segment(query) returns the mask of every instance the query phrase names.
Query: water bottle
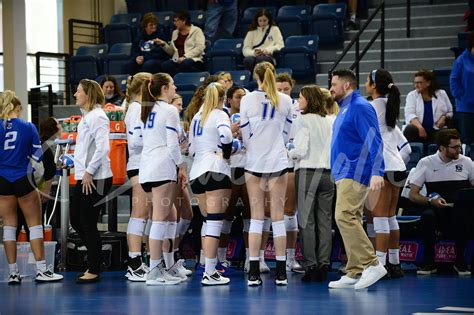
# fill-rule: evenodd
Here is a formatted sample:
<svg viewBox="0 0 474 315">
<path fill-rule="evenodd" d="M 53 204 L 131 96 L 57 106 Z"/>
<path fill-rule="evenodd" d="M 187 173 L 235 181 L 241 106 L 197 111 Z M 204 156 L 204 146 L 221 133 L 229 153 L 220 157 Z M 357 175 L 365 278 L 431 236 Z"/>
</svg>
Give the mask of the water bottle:
<svg viewBox="0 0 474 315">
<path fill-rule="evenodd" d="M 230 119 L 231 119 L 232 124 L 240 123 L 240 119 L 241 119 L 240 113 L 236 113 L 232 115 Z"/>
<path fill-rule="evenodd" d="M 232 142 L 232 154 L 234 154 L 239 153 L 242 149 L 242 144 L 240 140 L 234 138 Z"/>
<path fill-rule="evenodd" d="M 441 196 L 437 193 L 435 192 L 431 192 L 433 193 L 429 194 L 428 198 L 429 204 L 431 204 L 433 200 L 439 199 L 440 197 Z"/>
</svg>

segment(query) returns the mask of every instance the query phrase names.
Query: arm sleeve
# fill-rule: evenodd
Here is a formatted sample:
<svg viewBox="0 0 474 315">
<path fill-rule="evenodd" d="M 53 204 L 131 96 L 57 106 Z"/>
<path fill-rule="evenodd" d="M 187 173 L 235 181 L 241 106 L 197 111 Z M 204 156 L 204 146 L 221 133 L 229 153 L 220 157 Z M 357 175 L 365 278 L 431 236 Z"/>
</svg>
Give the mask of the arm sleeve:
<svg viewBox="0 0 474 315">
<path fill-rule="evenodd" d="M 205 49 L 205 39 L 204 35 L 202 31 L 199 27 L 196 27 L 194 42 L 194 46 L 191 50 L 185 51 L 185 55 L 183 55 L 187 58 L 201 58 Z"/>
<path fill-rule="evenodd" d="M 416 97 L 416 92 L 409 92 L 406 99 L 405 110 L 405 120 L 406 124 L 409 124 L 411 120 L 418 117 L 416 113 L 416 100 L 415 95 Z"/>
<path fill-rule="evenodd" d="M 177 166 L 183 163 L 180 149 L 179 144 L 178 129 L 179 131 L 179 116 L 178 112 L 176 108 L 171 108 L 171 109 L 168 115 L 166 122 L 166 133 L 167 145 L 168 151 L 172 159 Z"/>
<path fill-rule="evenodd" d="M 462 80 L 463 68 L 462 61 L 461 57 L 457 57 L 459 58 L 454 62 L 452 70 L 450 76 L 450 87 L 452 95 L 457 99 L 458 99 L 462 98 L 465 93 L 464 88 L 462 84 Z"/>
<path fill-rule="evenodd" d="M 355 122 L 360 139 L 364 142 L 363 146 L 365 147 L 362 149 L 368 152 L 361 152 L 361 155 L 367 155 L 367 160 L 372 162 L 373 164 L 371 171 L 371 176 L 377 175 L 383 177 L 385 168 L 384 164 L 383 153 L 383 144 L 375 110 L 369 103 L 368 106 L 360 106 L 360 109 L 356 110 L 354 114 Z"/>
<path fill-rule="evenodd" d="M 109 119 L 105 115 L 99 115 L 96 113 L 92 113 L 96 116 L 90 118 L 93 118 L 88 121 L 91 131 L 91 133 L 94 138 L 95 144 L 96 146 L 95 151 L 89 163 L 86 168 L 86 170 L 89 174 L 94 175 L 97 170 L 101 165 L 103 159 L 108 157 L 110 151 L 109 134 Z"/>
<path fill-rule="evenodd" d="M 274 33 L 274 38 L 273 45 L 267 48 L 268 52 L 271 54 L 284 48 L 284 42 L 280 29 L 276 26 L 272 26 L 272 30 Z"/>
<path fill-rule="evenodd" d="M 304 125 L 300 123 L 298 123 L 297 125 L 296 123 L 295 137 L 293 141 L 295 148 L 292 150 L 288 152 L 290 158 L 296 160 L 300 160 L 304 157 L 305 157 L 308 151 L 310 143 L 309 142 L 309 131 L 306 125 Z"/>
<path fill-rule="evenodd" d="M 41 161 L 43 157 L 43 152 L 42 147 L 40 143 L 39 136 L 36 127 L 32 124 L 30 124 L 31 128 L 32 136 L 32 145 L 30 154 L 31 158 L 37 162 Z"/>
</svg>

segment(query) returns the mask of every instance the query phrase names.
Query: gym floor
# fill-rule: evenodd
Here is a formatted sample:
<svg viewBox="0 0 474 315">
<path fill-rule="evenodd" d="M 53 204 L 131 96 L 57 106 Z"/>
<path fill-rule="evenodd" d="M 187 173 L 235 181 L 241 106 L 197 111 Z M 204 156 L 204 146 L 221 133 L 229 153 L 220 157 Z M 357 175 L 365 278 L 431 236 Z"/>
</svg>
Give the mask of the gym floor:
<svg viewBox="0 0 474 315">
<path fill-rule="evenodd" d="M 454 275 L 442 275 L 417 277 L 414 271 L 407 272 L 404 278 L 379 282 L 367 290 L 357 291 L 349 289 L 331 290 L 327 288 L 327 282 L 307 284 L 300 281 L 301 275 L 289 274 L 289 285 L 285 287 L 276 287 L 273 283 L 273 276 L 263 275 L 263 287 L 247 288 L 245 274 L 241 271 L 236 271 L 231 276 L 231 284 L 226 286 L 202 287 L 200 283 L 200 276 L 194 275 L 184 283 L 174 286 L 148 287 L 143 283 L 132 283 L 125 280 L 123 272 L 102 272 L 102 281 L 96 284 L 78 285 L 74 282 L 77 272 L 66 272 L 64 281 L 57 283 L 37 284 L 27 277 L 20 286 L 9 286 L 5 283 L 0 283 L 0 314 L 183 314 L 253 314 L 257 315 L 266 314 L 284 315 L 311 314 L 474 314 L 474 281 L 471 277 L 461 278 Z M 333 272 L 329 274 L 330 280 L 338 279 L 339 275 Z"/>
</svg>

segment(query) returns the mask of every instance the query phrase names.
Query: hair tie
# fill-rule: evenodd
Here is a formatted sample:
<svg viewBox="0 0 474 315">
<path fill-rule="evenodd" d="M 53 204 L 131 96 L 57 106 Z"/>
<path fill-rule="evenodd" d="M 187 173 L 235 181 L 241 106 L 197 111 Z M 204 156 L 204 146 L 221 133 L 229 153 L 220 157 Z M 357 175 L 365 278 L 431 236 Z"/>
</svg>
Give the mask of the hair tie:
<svg viewBox="0 0 474 315">
<path fill-rule="evenodd" d="M 388 85 L 388 89 L 391 89 L 394 85 L 394 83 L 389 83 Z"/>
</svg>

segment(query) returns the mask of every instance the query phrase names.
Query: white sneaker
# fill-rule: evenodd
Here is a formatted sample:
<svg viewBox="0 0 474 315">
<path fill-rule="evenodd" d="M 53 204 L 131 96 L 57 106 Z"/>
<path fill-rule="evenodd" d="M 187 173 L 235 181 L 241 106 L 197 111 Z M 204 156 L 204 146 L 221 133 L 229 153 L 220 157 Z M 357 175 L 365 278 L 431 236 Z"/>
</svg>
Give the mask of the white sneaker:
<svg viewBox="0 0 474 315">
<path fill-rule="evenodd" d="M 270 271 L 270 269 L 266 263 L 264 259 L 260 259 L 259 263 L 260 273 L 269 273 Z"/>
<path fill-rule="evenodd" d="M 129 280 L 133 282 L 145 282 L 149 271 L 148 266 L 146 266 L 143 262 L 140 267 L 135 270 L 133 270 L 129 265 L 127 272 L 125 276 Z"/>
<path fill-rule="evenodd" d="M 370 286 L 382 278 L 387 274 L 387 271 L 384 266 L 380 263 L 379 263 L 375 266 L 368 266 L 362 273 L 360 280 L 354 285 L 354 290 L 358 290 L 366 288 Z"/>
<path fill-rule="evenodd" d="M 223 267 L 227 268 L 231 268 L 231 263 L 226 259 L 220 262 L 220 263 Z"/>
<path fill-rule="evenodd" d="M 292 259 L 287 259 L 286 264 L 286 269 L 287 271 L 291 271 L 297 273 L 304 273 L 305 271 L 303 267 L 297 262 L 295 258 L 290 258 Z"/>
<path fill-rule="evenodd" d="M 181 282 L 181 280 L 182 279 L 171 276 L 165 269 L 162 263 L 151 270 L 150 271 L 147 275 L 146 281 L 146 285 L 152 286 L 165 285 L 173 285 L 177 284 Z"/>
<path fill-rule="evenodd" d="M 250 263 L 248 258 L 247 258 L 244 263 L 244 272 L 247 273 L 249 272 L 250 267 Z"/>
<path fill-rule="evenodd" d="M 55 270 L 54 269 L 53 265 L 49 265 L 47 269 L 42 271 L 38 269 L 35 280 L 39 282 L 47 282 L 58 281 L 63 279 L 63 276 L 59 274 L 55 274 L 53 270 Z"/>
<path fill-rule="evenodd" d="M 354 279 L 347 276 L 343 276 L 338 280 L 329 282 L 328 286 L 329 288 L 338 289 L 350 289 L 354 288 L 354 285 L 360 280 L 358 279 Z"/>
<path fill-rule="evenodd" d="M 230 279 L 221 275 L 219 272 L 215 271 L 214 274 L 210 275 L 209 275 L 205 272 L 204 271 L 203 276 L 201 282 L 202 285 L 206 285 L 210 286 L 215 285 L 224 285 L 229 283 L 230 281 Z"/>
<path fill-rule="evenodd" d="M 179 278 L 183 281 L 187 279 L 187 275 L 186 274 L 184 270 L 183 272 L 184 267 L 182 266 L 183 260 L 178 260 L 172 267 L 167 270 L 170 275 L 174 277 Z"/>
<path fill-rule="evenodd" d="M 8 283 L 9 285 L 20 284 L 22 279 L 21 280 L 21 276 L 18 270 L 11 273 L 10 272 Z"/>
<path fill-rule="evenodd" d="M 186 268 L 186 263 L 184 259 L 179 259 L 177 263 L 179 263 L 178 267 L 180 271 L 186 275 L 188 277 L 192 275 L 192 271 L 191 270 Z"/>
</svg>

